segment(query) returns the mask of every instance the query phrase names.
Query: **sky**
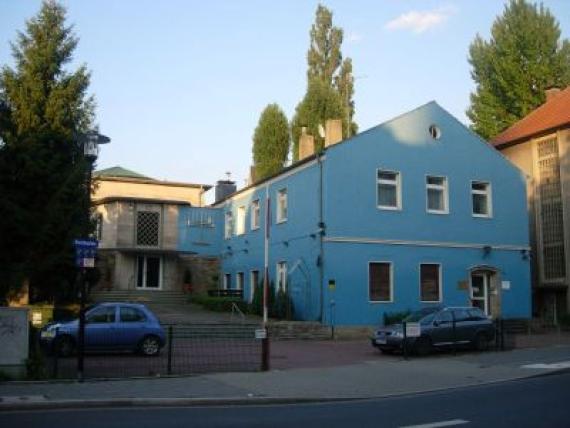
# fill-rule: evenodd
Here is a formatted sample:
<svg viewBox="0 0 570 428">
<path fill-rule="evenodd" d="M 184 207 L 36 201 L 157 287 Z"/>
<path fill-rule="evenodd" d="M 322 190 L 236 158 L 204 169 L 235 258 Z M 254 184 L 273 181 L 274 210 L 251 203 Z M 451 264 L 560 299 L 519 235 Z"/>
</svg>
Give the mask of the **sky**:
<svg viewBox="0 0 570 428">
<path fill-rule="evenodd" d="M 306 55 L 309 44 L 309 32 L 318 2 L 310 0 L 265 1 L 257 0 L 120 0 L 64 0 L 70 22 L 80 40 L 70 67 L 86 64 L 92 74 L 90 90 L 97 100 L 97 122 L 101 132 L 111 138 L 111 143 L 103 147 L 98 161 L 98 169 L 119 165 L 154 178 L 212 185 L 229 171 L 239 187 L 243 186 L 252 162 L 252 136 L 262 110 L 269 103 L 278 103 L 290 120 L 306 89 Z M 355 81 L 355 119 L 362 131 L 434 99 L 465 124 L 470 92 L 474 89 L 467 60 L 469 45 L 477 34 L 488 39 L 493 20 L 503 12 L 505 2 L 501 0 L 351 0 L 330 0 L 321 2 L 333 11 L 334 24 L 344 29 L 343 55 L 352 58 Z M 39 0 L 0 0 L 0 65 L 13 65 L 10 43 L 25 26 L 25 21 L 36 14 L 42 4 Z M 559 19 L 563 38 L 570 38 L 570 0 L 545 0 L 543 4 Z"/>
</svg>

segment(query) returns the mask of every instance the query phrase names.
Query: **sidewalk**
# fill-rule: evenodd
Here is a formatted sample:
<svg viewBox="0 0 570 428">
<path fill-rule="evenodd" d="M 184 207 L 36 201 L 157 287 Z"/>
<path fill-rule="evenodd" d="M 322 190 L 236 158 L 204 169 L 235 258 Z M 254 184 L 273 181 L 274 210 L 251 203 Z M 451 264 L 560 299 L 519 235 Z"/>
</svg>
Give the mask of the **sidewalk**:
<svg viewBox="0 0 570 428">
<path fill-rule="evenodd" d="M 75 382 L 25 382 L 0 384 L 0 410 L 68 407 L 154 405 L 238 404 L 281 403 L 311 401 L 368 398 L 429 391 L 523 378 L 549 372 L 548 368 L 529 369 L 521 366 L 531 364 L 570 361 L 570 345 L 559 345 L 540 349 L 524 349 L 502 352 L 438 354 L 425 358 L 413 358 L 407 361 L 398 356 L 384 356 L 374 352 L 365 360 L 350 364 L 282 370 L 276 369 L 263 373 L 227 373 L 175 378 L 139 379 Z"/>
</svg>

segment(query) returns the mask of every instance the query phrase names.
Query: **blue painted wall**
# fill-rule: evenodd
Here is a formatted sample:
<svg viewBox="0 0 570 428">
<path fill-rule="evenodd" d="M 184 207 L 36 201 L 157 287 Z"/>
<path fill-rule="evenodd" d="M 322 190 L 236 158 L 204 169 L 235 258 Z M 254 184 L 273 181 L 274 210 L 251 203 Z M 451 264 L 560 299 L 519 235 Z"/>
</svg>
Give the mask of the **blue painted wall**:
<svg viewBox="0 0 570 428">
<path fill-rule="evenodd" d="M 219 209 L 208 207 L 192 207 L 182 206 L 179 209 L 178 226 L 178 249 L 182 251 L 191 252 L 207 256 L 219 256 L 220 254 L 223 235 L 223 230 L 221 226 L 223 225 L 222 214 Z"/>
<path fill-rule="evenodd" d="M 265 204 L 267 194 L 271 199 L 271 218 L 269 254 L 270 280 L 275 281 L 277 261 L 286 261 L 288 266 L 288 289 L 293 301 L 297 318 L 343 324 L 377 324 L 384 313 L 418 308 L 422 305 L 419 298 L 419 263 L 440 263 L 442 271 L 442 304 L 469 305 L 469 292 L 463 285 L 469 281 L 469 270 L 476 266 L 489 266 L 496 270 L 498 280 L 511 282 L 510 290 L 500 290 L 502 317 L 530 317 L 530 280 L 529 263 L 522 249 L 528 247 L 528 221 L 524 178 L 520 171 L 438 105 L 432 102 L 325 150 L 321 163 L 313 159 L 255 187 L 236 194 L 217 207 L 216 230 L 211 236 L 211 251 L 217 249 L 222 262 L 222 273 L 230 273 L 235 288 L 237 272 L 244 272 L 244 296 L 249 299 L 251 269 L 263 273 Z M 387 261 L 393 264 L 393 301 L 389 303 L 370 303 L 368 293 L 368 263 L 372 261 Z M 377 172 L 379 168 L 400 172 L 402 183 L 402 209 L 395 211 L 377 209 Z M 426 212 L 426 175 L 446 176 L 448 181 L 449 214 L 431 214 Z M 472 215 L 471 180 L 490 182 L 492 190 L 492 218 L 477 218 Z M 324 250 L 322 283 L 320 279 L 319 191 L 321 168 L 323 180 Z M 286 223 L 276 224 L 277 191 L 287 188 L 288 198 L 288 217 Z M 246 232 L 239 236 L 234 235 L 239 206 L 246 206 Z M 260 200 L 260 229 L 250 229 L 251 201 Z M 223 238 L 224 212 L 233 212 L 234 232 L 229 240 Z M 181 247 L 200 250 L 193 242 L 191 231 L 181 239 Z M 427 131 L 434 123 L 441 131 L 440 139 L 433 139 Z M 328 280 L 335 280 L 336 287 L 328 287 Z M 330 302 L 335 302 L 333 314 Z"/>
</svg>

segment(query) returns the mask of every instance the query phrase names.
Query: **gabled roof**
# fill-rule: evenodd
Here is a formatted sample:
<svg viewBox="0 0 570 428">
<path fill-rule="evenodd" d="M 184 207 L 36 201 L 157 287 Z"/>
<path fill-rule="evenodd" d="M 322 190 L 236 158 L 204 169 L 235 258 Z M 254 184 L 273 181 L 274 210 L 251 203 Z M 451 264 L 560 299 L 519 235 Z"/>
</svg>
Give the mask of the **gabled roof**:
<svg viewBox="0 0 570 428">
<path fill-rule="evenodd" d="M 549 100 L 491 140 L 491 143 L 498 148 L 513 143 L 519 142 L 541 133 L 563 127 L 570 124 L 570 86 L 564 90 L 556 94 Z"/>
<path fill-rule="evenodd" d="M 120 166 L 116 166 L 93 172 L 96 177 L 105 177 L 128 178 L 134 178 L 146 180 L 155 180 L 149 177 L 148 177 L 136 172 L 127 169 Z"/>
</svg>

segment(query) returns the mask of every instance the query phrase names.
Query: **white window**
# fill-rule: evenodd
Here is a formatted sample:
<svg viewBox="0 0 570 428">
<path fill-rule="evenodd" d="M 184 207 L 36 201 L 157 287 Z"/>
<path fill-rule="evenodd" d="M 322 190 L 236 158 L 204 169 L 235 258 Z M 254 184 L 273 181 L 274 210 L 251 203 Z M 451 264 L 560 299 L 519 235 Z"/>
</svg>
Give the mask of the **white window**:
<svg viewBox="0 0 570 428">
<path fill-rule="evenodd" d="M 252 302 L 254 298 L 255 293 L 258 287 L 260 286 L 259 281 L 259 271 L 257 270 L 252 270 L 250 274 L 250 302 Z"/>
<path fill-rule="evenodd" d="M 244 206 L 239 206 L 237 210 L 237 220 L 236 233 L 237 235 L 241 235 L 245 233 L 246 213 L 246 207 Z"/>
<path fill-rule="evenodd" d="M 377 204 L 378 208 L 382 209 L 397 210 L 401 209 L 401 178 L 399 172 L 384 170 L 377 170 Z"/>
<path fill-rule="evenodd" d="M 491 189 L 490 183 L 486 182 L 478 181 L 472 181 L 471 185 L 472 203 L 472 210 L 473 216 L 478 217 L 492 217 Z"/>
<path fill-rule="evenodd" d="M 282 189 L 277 192 L 277 217 L 276 222 L 279 223 L 287 221 L 287 189 Z"/>
<path fill-rule="evenodd" d="M 444 214 L 449 212 L 448 209 L 448 191 L 447 178 L 439 176 L 426 176 L 426 186 L 427 212 L 432 213 Z"/>
<path fill-rule="evenodd" d="M 391 302 L 393 299 L 392 265 L 392 264 L 388 262 L 371 262 L 369 265 L 369 302 Z"/>
<path fill-rule="evenodd" d="M 231 211 L 227 211 L 225 215 L 225 239 L 230 239 L 232 235 L 233 227 L 233 216 Z"/>
<path fill-rule="evenodd" d="M 253 200 L 251 204 L 251 214 L 250 212 L 251 218 L 251 230 L 259 229 L 260 225 L 260 204 L 259 200 Z"/>
<path fill-rule="evenodd" d="M 286 291 L 287 285 L 287 263 L 285 262 L 281 262 L 277 263 L 277 272 L 276 291 Z"/>
<path fill-rule="evenodd" d="M 439 264 L 420 264 L 420 298 L 422 302 L 441 302 L 441 268 Z"/>
<path fill-rule="evenodd" d="M 243 290 L 244 277 L 244 273 L 242 272 L 238 272 L 236 276 L 236 289 L 241 290 Z"/>
<path fill-rule="evenodd" d="M 223 284 L 223 289 L 227 289 L 226 290 L 231 288 L 231 275 L 230 273 L 226 273 L 225 275 L 224 273 Z"/>
</svg>

